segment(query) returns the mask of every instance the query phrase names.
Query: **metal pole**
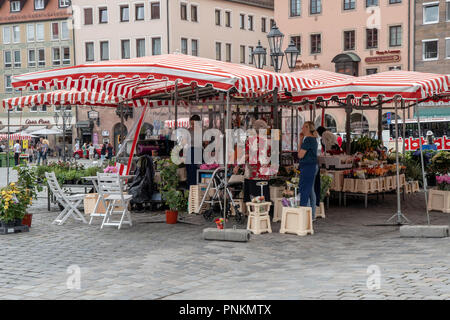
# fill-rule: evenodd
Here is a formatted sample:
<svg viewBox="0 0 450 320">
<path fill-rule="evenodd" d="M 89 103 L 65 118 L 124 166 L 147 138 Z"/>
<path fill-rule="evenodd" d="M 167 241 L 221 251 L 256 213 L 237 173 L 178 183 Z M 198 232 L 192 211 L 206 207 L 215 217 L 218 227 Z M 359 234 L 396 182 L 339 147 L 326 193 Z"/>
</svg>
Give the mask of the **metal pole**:
<svg viewBox="0 0 450 320">
<path fill-rule="evenodd" d="M 351 151 L 351 132 L 350 119 L 351 115 L 350 98 L 347 98 L 346 113 L 346 151 L 347 155 L 350 155 Z"/>
<path fill-rule="evenodd" d="M 398 135 L 399 131 L 398 130 L 398 123 L 397 119 L 398 109 L 398 101 L 397 99 L 394 101 L 396 118 L 395 121 L 395 139 L 396 161 L 396 168 L 397 194 L 397 213 L 392 216 L 392 217 L 388 219 L 388 222 L 394 218 L 395 217 L 397 217 L 397 225 L 402 225 L 402 219 L 404 219 L 409 224 L 409 220 L 402 214 L 401 209 L 400 189 L 399 168 L 399 164 Z"/>
<path fill-rule="evenodd" d="M 227 206 L 226 205 L 227 200 L 228 172 L 228 140 L 227 129 L 229 128 L 230 118 L 230 101 L 229 92 L 227 92 L 226 97 L 226 111 L 225 132 L 225 149 L 226 147 L 225 154 L 225 175 L 224 179 L 225 183 L 224 194 L 224 211 L 223 216 L 225 222 L 226 216 L 226 210 Z"/>
<path fill-rule="evenodd" d="M 402 98 L 402 112 L 403 117 L 402 126 L 402 132 L 403 150 L 403 155 L 402 157 L 404 161 L 406 154 L 406 120 L 405 115 L 406 117 L 405 106 L 405 102 Z M 397 119 L 397 114 L 396 117 Z"/>
<path fill-rule="evenodd" d="M 383 142 L 382 131 L 383 131 L 382 122 L 382 102 L 381 104 L 382 99 L 380 97 L 378 100 L 379 105 L 378 108 L 378 141 L 379 139 L 384 146 Z"/>
<path fill-rule="evenodd" d="M 428 205 L 427 186 L 427 180 L 425 175 L 424 164 L 423 152 L 422 143 L 422 137 L 420 123 L 420 118 L 419 109 L 417 103 L 414 106 L 416 115 L 417 115 L 418 132 L 419 136 L 419 145 L 420 151 L 421 165 L 423 181 L 423 184 L 425 196 L 425 202 L 427 217 L 427 222 L 429 226 L 430 224 L 430 217 L 428 209 Z"/>
<path fill-rule="evenodd" d="M 64 163 L 66 160 L 65 147 L 66 141 L 65 142 L 66 133 L 66 129 L 65 118 L 63 115 L 63 159 Z"/>
<path fill-rule="evenodd" d="M 10 137 L 10 113 L 11 109 L 9 107 L 8 109 L 8 122 L 7 139 L 7 185 L 9 185 L 9 170 L 10 160 L 9 158 L 10 152 L 9 148 L 10 142 L 9 143 Z"/>
<path fill-rule="evenodd" d="M 291 110 L 291 151 L 293 151 L 294 135 L 294 108 L 292 105 Z"/>
<path fill-rule="evenodd" d="M 174 99 L 175 109 L 175 122 L 174 127 L 176 131 L 178 127 L 178 84 L 177 86 L 178 82 L 179 81 L 175 81 L 175 95 Z"/>
</svg>

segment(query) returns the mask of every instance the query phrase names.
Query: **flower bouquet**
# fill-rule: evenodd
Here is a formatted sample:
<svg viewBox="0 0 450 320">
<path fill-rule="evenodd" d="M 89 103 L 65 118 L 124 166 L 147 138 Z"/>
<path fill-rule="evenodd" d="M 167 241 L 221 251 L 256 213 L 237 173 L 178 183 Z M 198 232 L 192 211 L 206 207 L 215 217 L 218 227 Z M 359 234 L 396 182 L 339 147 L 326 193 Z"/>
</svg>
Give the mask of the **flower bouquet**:
<svg viewBox="0 0 450 320">
<path fill-rule="evenodd" d="M 108 166 L 104 169 L 104 173 L 117 173 L 117 167 L 113 166 Z"/>
<path fill-rule="evenodd" d="M 214 220 L 218 229 L 223 229 L 224 227 L 224 218 L 217 218 Z"/>
<path fill-rule="evenodd" d="M 438 190 L 445 191 L 450 191 L 450 175 L 446 174 L 448 175 L 436 176 L 436 181 Z"/>
</svg>

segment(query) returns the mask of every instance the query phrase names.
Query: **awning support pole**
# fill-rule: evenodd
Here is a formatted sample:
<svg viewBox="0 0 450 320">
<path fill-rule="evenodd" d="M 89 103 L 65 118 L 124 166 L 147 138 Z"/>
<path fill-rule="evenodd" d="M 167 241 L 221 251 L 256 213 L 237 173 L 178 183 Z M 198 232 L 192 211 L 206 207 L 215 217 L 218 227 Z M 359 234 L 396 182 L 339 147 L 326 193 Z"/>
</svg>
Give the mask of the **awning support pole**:
<svg viewBox="0 0 450 320">
<path fill-rule="evenodd" d="M 229 92 L 227 92 L 226 97 L 226 113 L 225 130 L 224 135 L 225 133 L 225 162 L 224 160 L 225 166 L 225 175 L 224 179 L 225 183 L 225 186 L 223 194 L 224 198 L 224 205 L 223 207 L 224 211 L 223 216 L 224 222 L 225 222 L 226 222 L 227 200 L 228 192 L 227 194 L 228 180 L 228 154 L 231 150 L 228 150 L 228 139 L 229 137 L 227 133 L 227 130 L 229 127 L 231 119 L 230 114 L 231 114 L 230 109 L 230 99 Z M 224 223 L 224 227 L 224 229 L 226 224 Z"/>
<path fill-rule="evenodd" d="M 175 90 L 174 94 L 175 94 L 174 100 L 175 112 L 175 122 L 174 127 L 176 131 L 178 127 L 178 80 L 176 80 L 175 83 Z"/>
<path fill-rule="evenodd" d="M 404 161 L 406 154 L 406 115 L 405 106 L 405 102 L 402 98 L 402 120 L 403 118 L 402 125 L 402 137 L 403 147 L 402 158 Z M 396 114 L 396 118 L 398 118 L 397 116 Z"/>
<path fill-rule="evenodd" d="M 382 124 L 382 99 L 380 96 L 378 99 L 378 135 L 378 140 L 380 140 L 383 146 L 383 140 L 382 133 L 383 129 Z"/>
<path fill-rule="evenodd" d="M 7 120 L 8 124 L 7 139 L 7 185 L 9 185 L 9 176 L 10 158 L 9 160 L 10 150 L 9 148 L 10 144 L 10 114 L 11 110 L 12 109 L 8 108 L 8 122 Z"/>
<path fill-rule="evenodd" d="M 399 168 L 399 155 L 398 142 L 399 134 L 397 117 L 398 111 L 398 100 L 394 100 L 396 120 L 395 123 L 395 139 L 396 161 L 396 171 L 397 191 L 396 189 L 397 195 L 397 213 L 392 216 L 392 217 L 388 219 L 388 222 L 395 218 L 396 216 L 397 220 L 397 225 L 401 225 L 406 224 L 402 222 L 403 219 L 406 223 L 410 223 L 410 221 L 402 214 L 401 209 L 400 189 Z"/>
<path fill-rule="evenodd" d="M 294 135 L 294 108 L 295 107 L 291 106 L 291 151 L 293 151 Z"/>
<path fill-rule="evenodd" d="M 419 139 L 419 144 L 421 163 L 422 175 L 423 179 L 423 183 L 425 198 L 425 202 L 427 217 L 427 222 L 429 226 L 430 224 L 430 217 L 428 207 L 428 202 L 427 181 L 424 168 L 423 148 L 422 147 L 422 136 L 420 124 L 420 117 L 418 104 L 417 103 L 414 105 L 415 111 L 416 116 L 417 114 L 417 120 Z"/>
<path fill-rule="evenodd" d="M 350 98 L 347 98 L 347 104 L 345 109 L 346 111 L 346 151 L 347 155 L 350 155 L 351 151 L 351 128 L 350 124 L 351 110 L 351 104 L 350 106 L 351 101 Z"/>
</svg>

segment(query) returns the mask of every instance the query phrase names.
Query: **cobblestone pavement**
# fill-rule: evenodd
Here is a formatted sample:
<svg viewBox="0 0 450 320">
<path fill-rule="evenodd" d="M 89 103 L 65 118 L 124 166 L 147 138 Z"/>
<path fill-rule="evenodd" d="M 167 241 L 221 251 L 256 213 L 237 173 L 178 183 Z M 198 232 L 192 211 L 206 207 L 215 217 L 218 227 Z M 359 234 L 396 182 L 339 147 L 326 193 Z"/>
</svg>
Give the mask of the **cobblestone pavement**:
<svg viewBox="0 0 450 320">
<path fill-rule="evenodd" d="M 185 223 L 165 225 L 163 215 L 156 213 L 133 213 L 134 225 L 120 230 L 111 227 L 100 230 L 100 220 L 89 226 L 69 219 L 63 227 L 50 224 L 59 212 L 54 204 L 51 212 L 47 212 L 46 199 L 42 198 L 30 209 L 33 214 L 33 226 L 29 233 L 0 235 L 0 299 L 387 299 L 450 299 L 450 239 L 400 239 L 398 227 L 388 226 L 367 226 L 371 224 L 383 224 L 394 213 L 395 197 L 392 193 L 383 200 L 369 200 L 369 209 L 365 210 L 362 199 L 349 200 L 347 209 L 331 203 L 326 219 L 315 221 L 315 235 L 303 237 L 278 234 L 279 223 L 273 223 L 273 234 L 254 235 L 249 243 L 214 242 L 201 240 L 201 232 L 204 227 L 213 225 L 204 222 L 202 217 L 188 216 Z M 415 223 L 426 223 L 423 193 L 408 195 L 402 210 Z M 367 271 L 379 268 L 381 278 L 379 289 L 369 290 L 367 284 L 373 275 Z M 80 268 L 80 289 L 66 285 L 76 267 Z M 432 224 L 449 224 L 449 214 L 432 212 Z"/>
</svg>

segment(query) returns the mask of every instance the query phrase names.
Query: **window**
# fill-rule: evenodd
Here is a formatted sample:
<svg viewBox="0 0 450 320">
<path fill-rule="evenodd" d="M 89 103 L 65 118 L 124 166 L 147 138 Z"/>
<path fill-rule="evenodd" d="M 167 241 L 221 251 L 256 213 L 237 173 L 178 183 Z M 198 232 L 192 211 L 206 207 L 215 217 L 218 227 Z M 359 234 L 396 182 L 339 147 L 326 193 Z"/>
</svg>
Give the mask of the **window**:
<svg viewBox="0 0 450 320">
<path fill-rule="evenodd" d="M 253 58 L 253 54 L 254 48 L 253 46 L 249 46 L 249 64 L 253 64 L 254 63 Z"/>
<path fill-rule="evenodd" d="M 56 23 L 52 23 L 51 26 L 52 34 L 51 32 L 52 36 L 52 40 L 58 40 L 59 38 L 59 24 L 57 21 Z"/>
<path fill-rule="evenodd" d="M 88 61 L 94 61 L 94 43 L 92 42 L 86 42 L 85 45 L 85 60 Z"/>
<path fill-rule="evenodd" d="M 370 69 L 366 69 L 366 74 L 368 75 L 375 74 L 379 71 L 378 70 L 377 68 L 368 68 Z"/>
<path fill-rule="evenodd" d="M 198 22 L 198 18 L 197 13 L 198 13 L 197 8 L 197 6 L 193 5 L 191 5 L 191 21 L 194 22 Z"/>
<path fill-rule="evenodd" d="M 154 2 L 156 3 L 151 3 L 151 19 L 160 19 L 160 3 L 158 2 Z"/>
<path fill-rule="evenodd" d="M 103 8 L 99 8 L 99 23 L 107 23 L 108 21 L 108 12 L 106 7 L 101 7 Z"/>
<path fill-rule="evenodd" d="M 127 5 L 123 5 L 125 6 L 120 6 L 120 21 L 123 22 L 128 22 L 129 20 L 129 6 Z"/>
<path fill-rule="evenodd" d="M 14 58 L 14 68 L 21 68 L 21 54 L 20 50 L 16 50 L 13 52 Z"/>
<path fill-rule="evenodd" d="M 401 70 L 402 69 L 401 66 L 391 66 L 390 68 L 389 66 L 389 71 L 396 70 Z"/>
<path fill-rule="evenodd" d="M 141 21 L 145 19 L 145 13 L 144 4 L 136 4 L 135 7 L 135 20 L 137 21 Z"/>
<path fill-rule="evenodd" d="M 11 75 L 5 75 L 5 91 L 8 92 L 12 92 L 13 88 L 12 89 Z"/>
<path fill-rule="evenodd" d="M 302 15 L 301 14 L 301 0 L 290 0 L 290 17 L 294 17 Z"/>
<path fill-rule="evenodd" d="M 248 16 L 248 30 L 252 31 L 254 30 L 253 27 L 253 16 Z"/>
<path fill-rule="evenodd" d="M 270 19 L 270 27 L 271 29 L 274 25 L 275 27 L 275 23 L 274 19 Z"/>
<path fill-rule="evenodd" d="M 62 21 L 61 24 L 61 40 L 65 40 L 69 39 L 69 33 L 68 22 L 66 21 Z"/>
<path fill-rule="evenodd" d="M 145 39 L 136 39 L 136 57 L 144 57 L 146 55 L 145 44 Z"/>
<path fill-rule="evenodd" d="M 310 14 L 320 14 L 321 12 L 321 0 L 310 0 Z"/>
<path fill-rule="evenodd" d="M 446 38 L 446 56 L 445 54 L 446 59 L 450 59 L 450 38 Z"/>
<path fill-rule="evenodd" d="M 311 54 L 316 54 L 321 53 L 321 34 L 312 34 L 311 37 Z"/>
<path fill-rule="evenodd" d="M 227 27 L 231 27 L 231 13 L 230 11 L 226 11 L 225 14 L 225 26 Z"/>
<path fill-rule="evenodd" d="M 191 40 L 191 52 L 192 56 L 198 56 L 198 40 L 193 40 L 195 39 Z"/>
<path fill-rule="evenodd" d="M 188 40 L 185 38 L 181 38 L 181 53 L 186 54 L 188 54 Z"/>
<path fill-rule="evenodd" d="M 11 1 L 10 4 L 10 11 L 13 12 L 19 12 L 21 9 L 21 2 L 19 1 Z"/>
<path fill-rule="evenodd" d="M 245 53 L 246 49 L 245 51 L 245 47 L 246 46 L 242 45 L 240 47 L 240 63 L 241 63 L 245 64 L 246 60 Z"/>
<path fill-rule="evenodd" d="M 45 67 L 45 50 L 44 48 L 40 48 L 39 50 L 38 48 L 38 66 L 41 67 Z"/>
<path fill-rule="evenodd" d="M 290 39 L 291 42 L 293 42 L 297 49 L 298 51 L 299 49 L 299 54 L 301 54 L 301 36 L 291 36 Z"/>
<path fill-rule="evenodd" d="M 378 0 L 366 0 L 366 7 L 378 6 Z"/>
<path fill-rule="evenodd" d="M 13 26 L 13 42 L 15 43 L 19 43 L 20 41 L 20 27 L 18 26 Z"/>
<path fill-rule="evenodd" d="M 227 43 L 226 46 L 226 62 L 231 62 L 232 52 L 232 45 L 229 43 Z"/>
<path fill-rule="evenodd" d="M 12 58 L 11 51 L 4 51 L 4 67 L 7 68 L 11 68 L 12 66 Z"/>
<path fill-rule="evenodd" d="M 392 47 L 397 46 L 401 46 L 402 44 L 402 27 L 400 26 L 392 26 L 390 27 L 389 28 L 389 45 Z"/>
<path fill-rule="evenodd" d="M 59 0 L 59 7 L 63 8 L 64 7 L 68 7 L 70 4 L 70 0 Z"/>
<path fill-rule="evenodd" d="M 157 37 L 159 38 L 152 38 L 152 55 L 160 55 L 161 53 L 161 38 Z"/>
<path fill-rule="evenodd" d="M 437 60 L 438 58 L 438 40 L 436 39 L 432 39 L 434 40 L 423 40 L 423 60 Z"/>
<path fill-rule="evenodd" d="M 215 44 L 216 50 L 216 60 L 222 61 L 220 60 L 222 60 L 221 53 L 221 44 L 220 42 L 216 42 L 216 46 Z"/>
<path fill-rule="evenodd" d="M 353 50 L 355 50 L 355 31 L 353 30 L 349 31 L 344 31 L 344 51 Z"/>
<path fill-rule="evenodd" d="M 101 41 L 100 44 L 100 59 L 103 60 L 109 60 L 109 42 L 107 41 Z"/>
<path fill-rule="evenodd" d="M 446 4 L 446 20 L 449 21 L 450 21 L 450 1 L 447 1 Z"/>
<path fill-rule="evenodd" d="M 34 3 L 34 9 L 36 10 L 40 10 L 44 9 L 44 0 L 35 0 Z"/>
<path fill-rule="evenodd" d="M 130 40 L 121 40 L 121 55 L 122 59 L 129 59 L 130 57 Z"/>
<path fill-rule="evenodd" d="M 266 18 L 262 17 L 261 20 L 261 32 L 265 33 L 266 31 L 267 33 L 266 26 Z"/>
<path fill-rule="evenodd" d="M 366 29 L 366 48 L 369 49 L 377 48 L 378 46 L 378 29 L 374 28 L 376 29 Z"/>
<path fill-rule="evenodd" d="M 344 10 L 351 10 L 355 9 L 356 6 L 355 1 L 357 0 L 344 0 Z"/>
<path fill-rule="evenodd" d="M 187 20 L 187 5 L 188 4 L 182 3 L 180 5 L 180 12 L 181 20 Z"/>
<path fill-rule="evenodd" d="M 36 23 L 36 41 L 44 41 L 44 24 L 42 24 L 38 23 L 37 25 Z"/>
<path fill-rule="evenodd" d="M 69 65 L 71 61 L 70 60 L 70 48 L 68 47 L 62 47 L 63 57 L 63 65 Z"/>
<path fill-rule="evenodd" d="M 3 44 L 7 44 L 11 43 L 11 27 L 3 27 Z"/>
<path fill-rule="evenodd" d="M 389 0 L 389 4 L 394 4 L 403 2 L 400 0 Z"/>
<path fill-rule="evenodd" d="M 35 40 L 35 25 L 33 24 L 28 24 L 27 27 L 27 41 L 30 42 L 34 42 Z"/>
<path fill-rule="evenodd" d="M 215 25 L 220 26 L 221 24 L 221 10 L 217 9 L 215 9 Z"/>
<path fill-rule="evenodd" d="M 87 25 L 92 25 L 93 23 L 93 9 L 91 8 L 84 8 L 84 24 Z"/>
<path fill-rule="evenodd" d="M 439 3 L 435 3 L 429 4 L 424 4 L 423 9 L 423 24 L 439 23 Z"/>
<path fill-rule="evenodd" d="M 55 66 L 59 66 L 61 63 L 61 59 L 60 48 L 58 47 L 53 47 L 52 50 L 52 65 Z"/>
<path fill-rule="evenodd" d="M 34 49 L 29 49 L 28 52 L 28 67 L 36 67 L 36 50 Z"/>
<path fill-rule="evenodd" d="M 245 28 L 245 16 L 244 14 L 240 14 L 240 29 L 244 30 Z"/>
</svg>

